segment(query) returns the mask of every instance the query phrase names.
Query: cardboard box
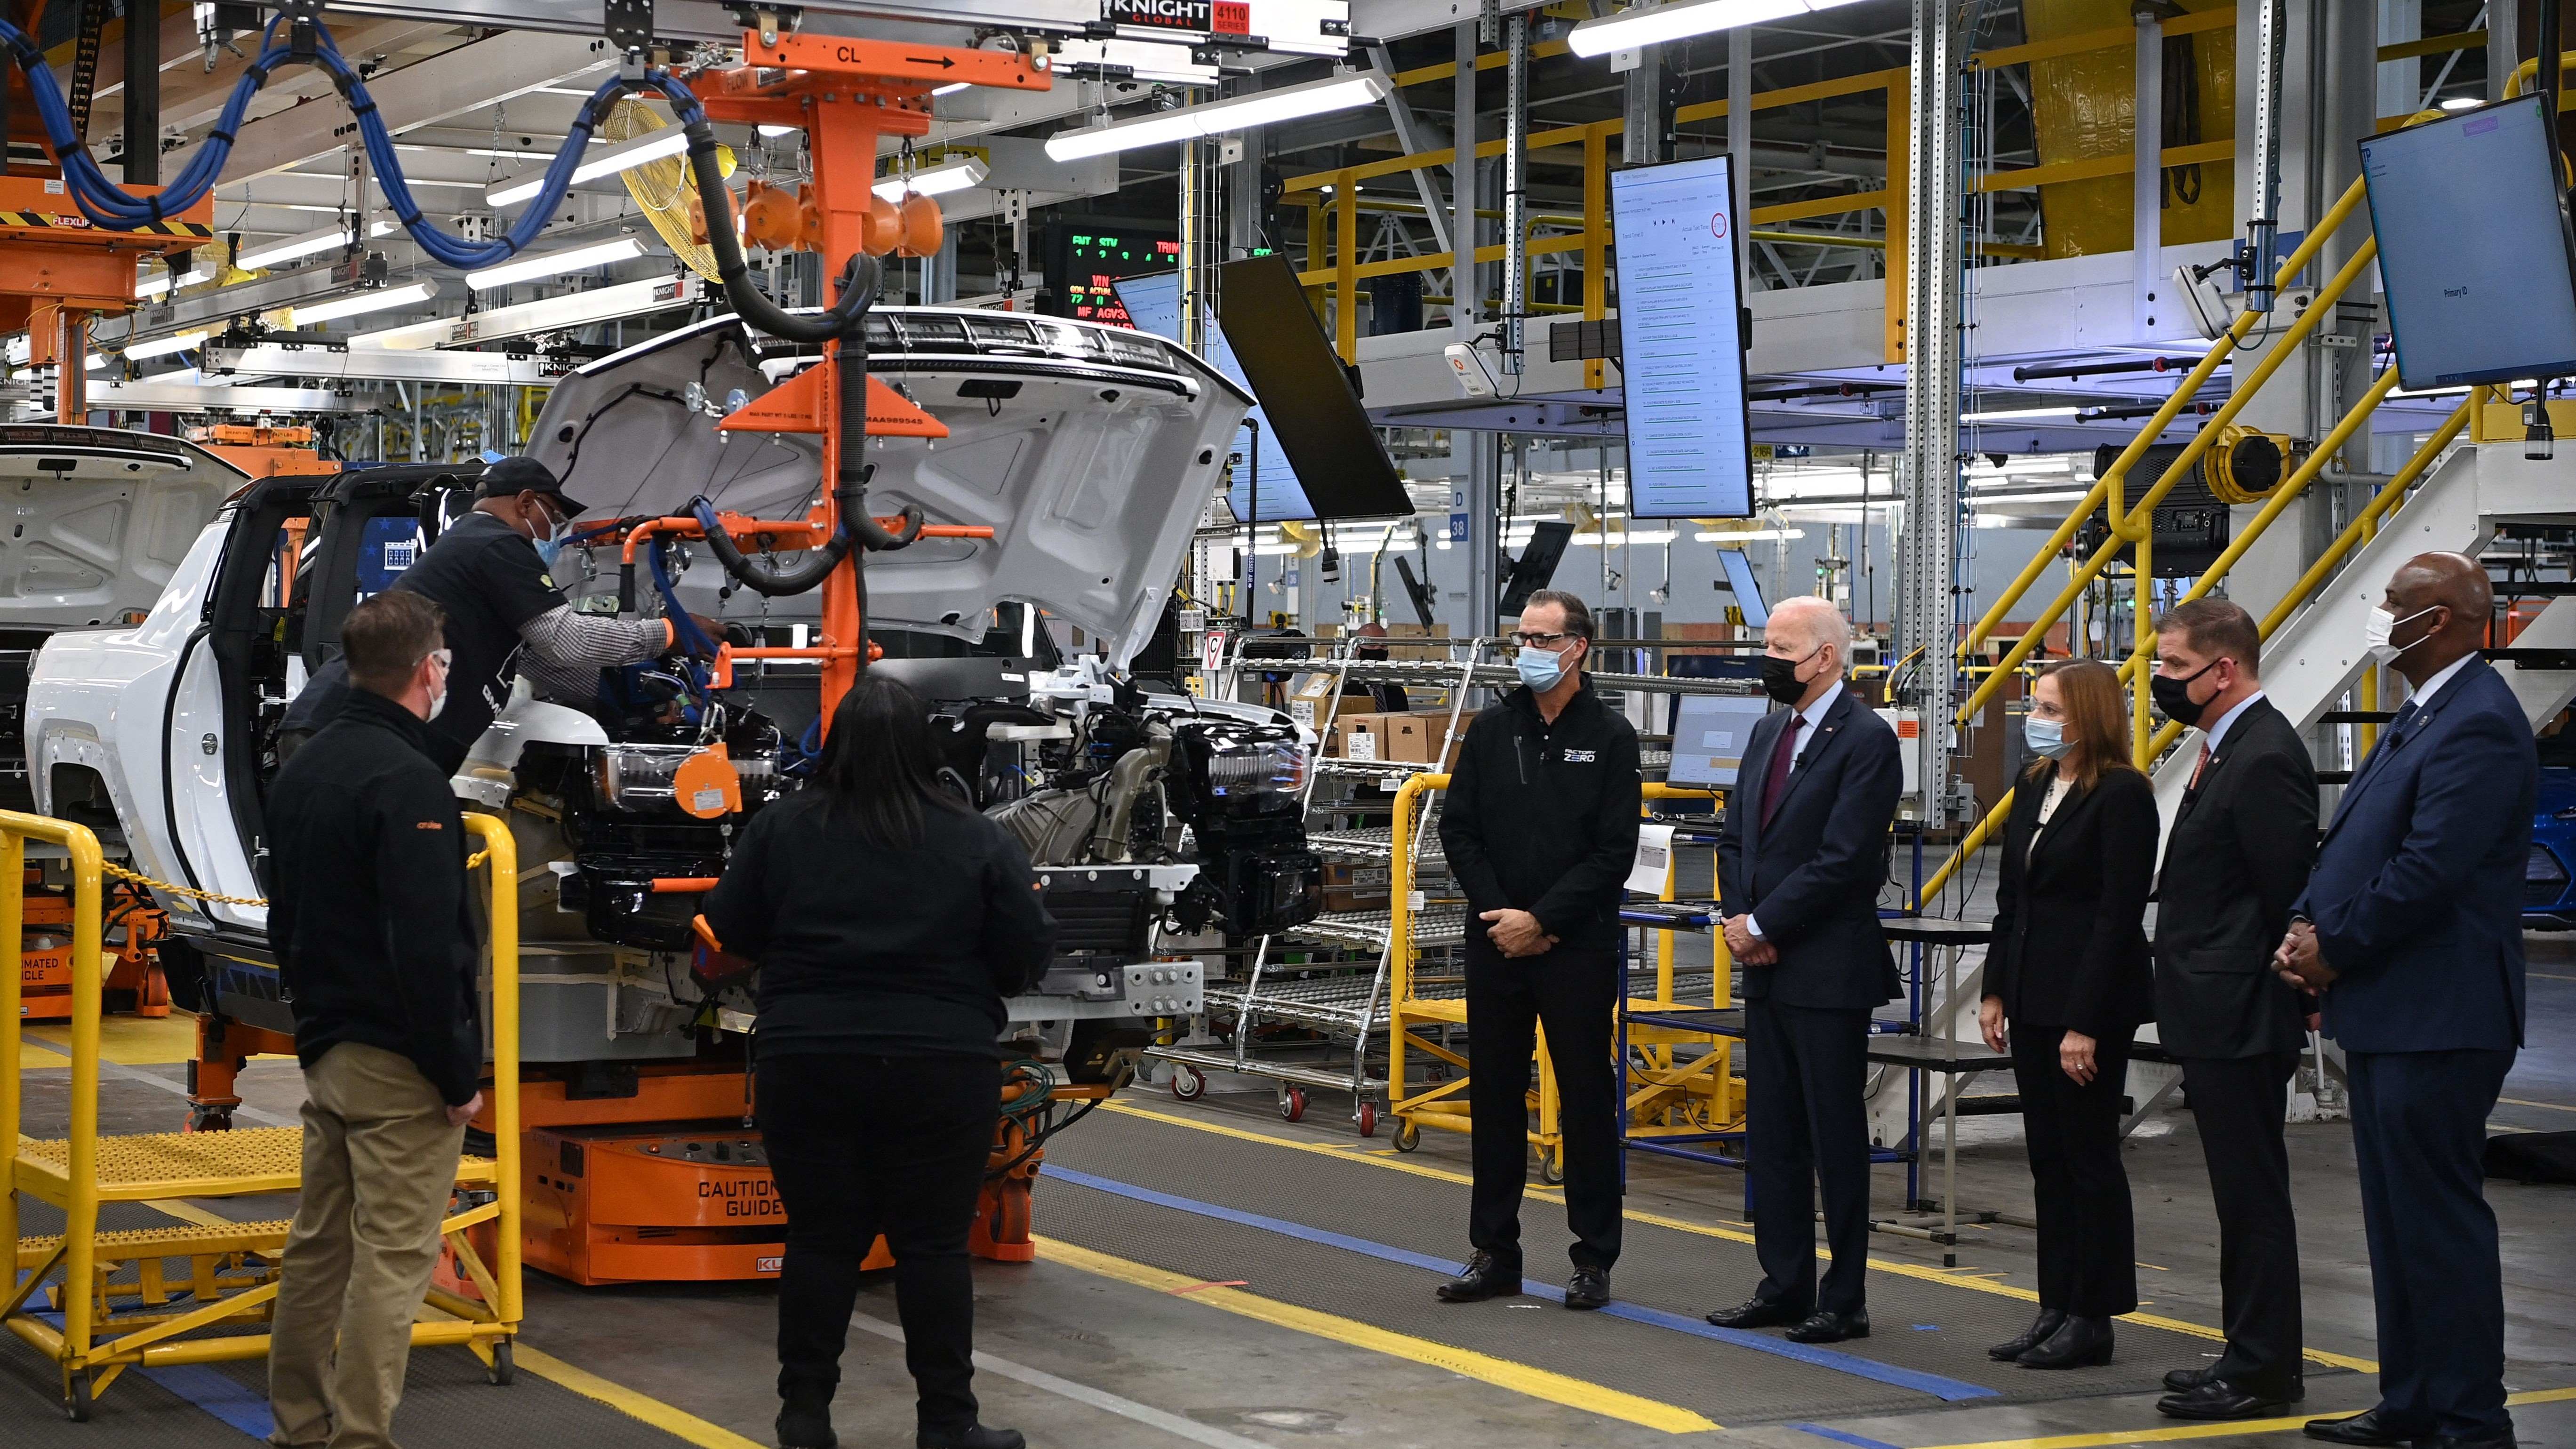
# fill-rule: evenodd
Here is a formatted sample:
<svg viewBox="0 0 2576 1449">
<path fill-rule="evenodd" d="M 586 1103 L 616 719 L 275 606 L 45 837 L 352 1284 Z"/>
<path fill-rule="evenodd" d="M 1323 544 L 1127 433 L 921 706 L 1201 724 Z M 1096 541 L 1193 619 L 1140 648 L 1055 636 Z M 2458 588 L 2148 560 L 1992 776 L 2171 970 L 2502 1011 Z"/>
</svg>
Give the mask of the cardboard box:
<svg viewBox="0 0 2576 1449">
<path fill-rule="evenodd" d="M 1445 623 L 1436 623 L 1427 627 L 1418 623 L 1394 623 L 1386 626 L 1389 644 L 1388 657 L 1392 660 L 1429 660 L 1447 662 L 1451 654 L 1445 644 L 1429 645 L 1418 643 L 1409 646 L 1397 641 L 1409 639 L 1446 641 L 1449 637 L 1449 626 Z"/>
<path fill-rule="evenodd" d="M 1394 759 L 1387 751 L 1386 721 L 1404 717 L 1362 712 L 1340 714 L 1333 722 L 1334 753 L 1344 759 L 1369 761 Z"/>
<path fill-rule="evenodd" d="M 1287 691 L 1285 708 L 1295 722 L 1311 730 L 1322 731 L 1320 720 L 1333 699 L 1334 679 L 1331 674 L 1316 672 L 1297 675 L 1291 682 Z"/>
<path fill-rule="evenodd" d="M 1382 910 L 1389 906 L 1391 869 L 1384 865 L 1357 865 L 1330 861 L 1324 867 L 1323 908 L 1328 911 Z"/>
<path fill-rule="evenodd" d="M 1448 732 L 1450 716 L 1447 710 L 1380 716 L 1387 722 L 1382 743 L 1385 758 L 1397 761 L 1439 765 L 1444 770 L 1454 766 L 1469 719 L 1459 719 L 1459 739 L 1450 740 L 1444 756 L 1441 745 Z"/>
</svg>

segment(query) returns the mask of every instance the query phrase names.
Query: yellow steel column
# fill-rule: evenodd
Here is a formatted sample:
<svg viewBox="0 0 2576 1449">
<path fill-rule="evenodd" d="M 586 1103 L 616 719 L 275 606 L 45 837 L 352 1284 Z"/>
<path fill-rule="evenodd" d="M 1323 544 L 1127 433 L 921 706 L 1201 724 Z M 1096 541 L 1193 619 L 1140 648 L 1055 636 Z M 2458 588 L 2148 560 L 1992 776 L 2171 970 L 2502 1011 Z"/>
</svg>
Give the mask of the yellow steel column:
<svg viewBox="0 0 2576 1449">
<path fill-rule="evenodd" d="M 1607 189 L 1606 142 L 1616 122 L 1587 125 L 1584 134 L 1584 174 L 1583 320 L 1599 321 L 1605 316 L 1608 279 L 1606 263 L 1607 225 L 1606 217 Z M 1606 363 L 1600 358 L 1585 361 L 1585 386 L 1599 390 L 1606 385 Z"/>
<path fill-rule="evenodd" d="M 0 971 L 0 1165 L 0 1247 L 11 1270 L 0 1284 L 0 1301 L 6 1301 L 18 1283 L 16 1264 L 19 1230 L 15 1174 L 22 1110 L 22 978 L 19 969 Z M 0 940 L 23 941 L 23 891 L 15 885 L 24 879 L 24 838 L 13 828 L 0 826 L 0 879 L 10 886 L 0 890 Z"/>
<path fill-rule="evenodd" d="M 500 1323 L 515 1326 L 522 1317 L 522 1227 L 518 871 L 514 838 L 505 822 L 489 814 L 467 813 L 464 822 L 481 839 L 491 896 L 490 924 L 495 1182 L 500 1215 L 496 1225 L 497 1254 L 494 1266 L 500 1301 L 492 1306 Z"/>
<path fill-rule="evenodd" d="M 1345 363 L 1356 363 L 1357 321 L 1357 183 L 1349 169 L 1338 173 L 1335 189 L 1335 267 L 1336 331 L 1338 352 Z"/>
<path fill-rule="evenodd" d="M 2134 680 L 2132 694 L 2133 760 L 2140 769 L 2147 769 L 2152 726 L 2149 714 L 2150 688 L 2146 679 L 2152 674 L 2155 648 L 2152 602 L 2152 507 L 2144 507 L 2150 520 L 2133 545 Z"/>
<path fill-rule="evenodd" d="M 102 993 L 101 928 L 102 868 L 96 836 L 81 826 L 61 826 L 60 840 L 69 855 L 74 887 L 72 1049 L 73 1056 L 68 1153 L 69 1190 L 65 1210 L 64 1338 L 67 1355 L 85 1357 L 92 1348 L 95 1244 L 98 1212 L 97 1155 Z M 0 883 L 0 892 L 14 893 L 20 888 L 15 880 Z"/>
<path fill-rule="evenodd" d="M 1886 142 L 1887 158 L 1884 269 L 1885 360 L 1892 363 L 1905 360 L 1906 305 L 1909 282 L 1909 195 L 1911 100 L 1903 72 L 1896 72 L 1897 78 L 1886 85 Z"/>
</svg>

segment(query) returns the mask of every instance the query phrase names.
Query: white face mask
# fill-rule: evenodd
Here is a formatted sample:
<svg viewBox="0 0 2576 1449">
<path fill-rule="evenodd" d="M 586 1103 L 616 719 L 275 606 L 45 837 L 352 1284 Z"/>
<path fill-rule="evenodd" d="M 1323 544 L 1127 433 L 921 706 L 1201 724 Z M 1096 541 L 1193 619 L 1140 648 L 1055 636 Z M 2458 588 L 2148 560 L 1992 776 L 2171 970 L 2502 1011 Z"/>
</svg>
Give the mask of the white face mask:
<svg viewBox="0 0 2576 1449">
<path fill-rule="evenodd" d="M 440 666 L 438 687 L 431 695 L 425 720 L 435 720 L 441 715 L 448 698 L 447 682 L 452 664 L 452 650 L 441 649 L 433 652 L 430 657 L 436 659 Z"/>
<path fill-rule="evenodd" d="M 2395 626 L 2424 616 L 2438 606 L 2429 606 L 2399 619 L 2383 607 L 2373 607 L 2365 624 L 2365 644 L 2368 652 L 2376 663 L 2382 666 L 2391 665 L 2405 652 L 2431 637 L 2429 633 L 2404 646 L 2394 646 L 2391 642 Z"/>
</svg>

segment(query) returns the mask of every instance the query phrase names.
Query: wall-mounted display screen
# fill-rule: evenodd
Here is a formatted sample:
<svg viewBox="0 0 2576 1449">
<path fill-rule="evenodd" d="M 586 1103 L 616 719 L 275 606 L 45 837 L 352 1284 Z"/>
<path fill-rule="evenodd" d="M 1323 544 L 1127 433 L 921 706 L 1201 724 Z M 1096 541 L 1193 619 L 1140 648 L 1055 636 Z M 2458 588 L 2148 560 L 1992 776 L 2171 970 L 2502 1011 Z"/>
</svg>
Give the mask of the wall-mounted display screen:
<svg viewBox="0 0 2576 1449">
<path fill-rule="evenodd" d="M 1635 518 L 1748 517 L 1753 511 L 1745 374 L 1730 159 L 1717 156 L 1616 172 L 1610 178 L 1631 513 Z"/>
<path fill-rule="evenodd" d="M 1116 218 L 1073 218 L 1057 221 L 1047 228 L 1042 271 L 1051 314 L 1124 326 L 1135 326 L 1114 293 L 1113 284 L 1123 278 L 1161 274 L 1177 277 L 1180 257 L 1178 234 L 1168 229 L 1132 225 Z"/>
<path fill-rule="evenodd" d="M 1317 518 L 1266 415 L 1257 403 L 1248 415 L 1258 428 L 1236 434 L 1235 450 L 1246 454 L 1232 470 L 1228 503 L 1238 521 L 1305 521 Z M 1125 278 L 1113 284 L 1114 296 L 1135 329 L 1177 341 L 1181 339 L 1181 277 L 1176 273 Z M 1240 364 L 1219 329 L 1211 329 L 1203 358 L 1222 375 L 1251 390 Z"/>
<path fill-rule="evenodd" d="M 1236 260 L 1217 266 L 1217 324 L 1243 371 L 1243 383 L 1260 401 L 1265 419 L 1291 463 L 1316 516 L 1329 520 L 1410 516 L 1415 507 L 1362 403 L 1354 374 L 1335 352 L 1295 272 L 1283 256 L 1271 255 Z"/>
<path fill-rule="evenodd" d="M 2402 384 L 2412 389 L 2576 375 L 2576 251 L 2553 171 L 2540 94 L 2534 93 L 2362 140 L 2359 145 Z"/>
</svg>

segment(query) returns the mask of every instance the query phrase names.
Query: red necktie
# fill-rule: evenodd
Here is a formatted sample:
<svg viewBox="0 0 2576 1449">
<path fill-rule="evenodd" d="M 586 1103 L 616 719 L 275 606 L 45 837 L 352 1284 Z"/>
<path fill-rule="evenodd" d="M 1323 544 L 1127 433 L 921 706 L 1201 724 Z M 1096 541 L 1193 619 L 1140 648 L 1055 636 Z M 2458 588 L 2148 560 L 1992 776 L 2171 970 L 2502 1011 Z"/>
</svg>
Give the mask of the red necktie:
<svg viewBox="0 0 2576 1449">
<path fill-rule="evenodd" d="M 1762 825 L 1767 827 L 1775 816 L 1782 800 L 1796 750 L 1797 737 L 1804 724 L 1803 717 L 1794 713 L 1781 732 L 1767 771 L 1761 816 Z"/>
<path fill-rule="evenodd" d="M 2205 740 L 2186 792 L 2199 789 L 2202 777 L 2212 758 L 2211 745 Z"/>
</svg>

